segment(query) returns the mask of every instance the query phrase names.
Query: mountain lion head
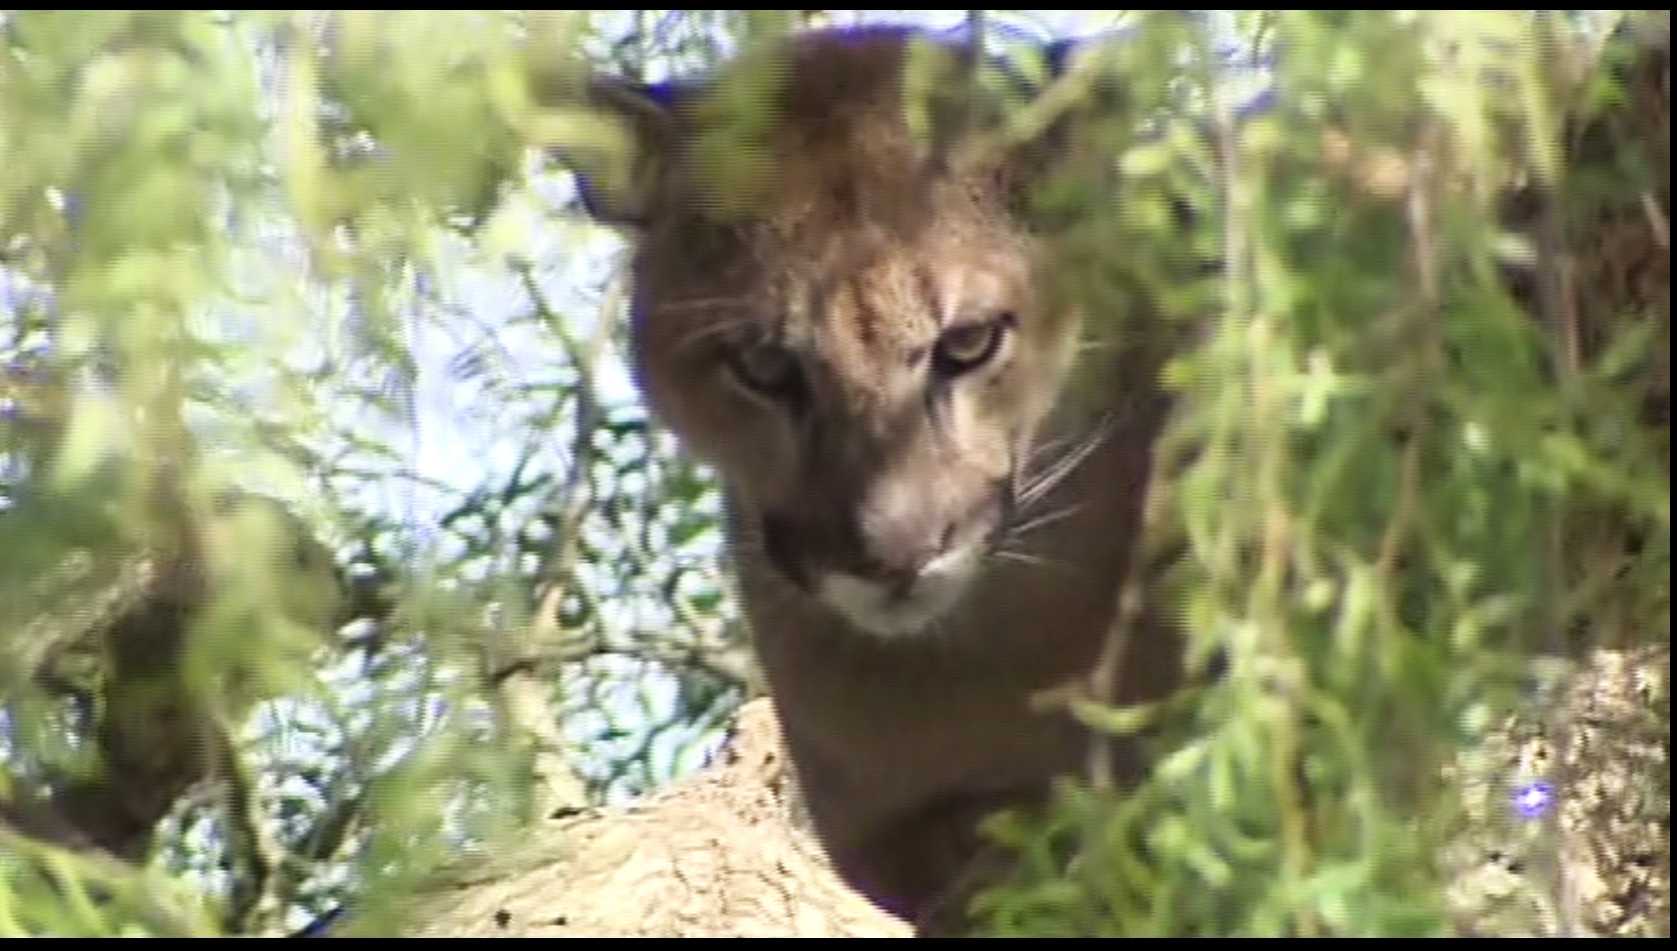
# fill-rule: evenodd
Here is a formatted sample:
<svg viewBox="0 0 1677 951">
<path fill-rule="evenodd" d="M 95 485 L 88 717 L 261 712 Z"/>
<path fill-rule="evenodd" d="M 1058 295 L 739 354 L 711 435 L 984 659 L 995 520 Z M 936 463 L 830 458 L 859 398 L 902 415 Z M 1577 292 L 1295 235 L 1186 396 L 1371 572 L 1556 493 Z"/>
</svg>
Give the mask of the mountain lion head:
<svg viewBox="0 0 1677 951">
<path fill-rule="evenodd" d="M 720 470 L 736 512 L 735 545 L 767 561 L 785 582 L 873 636 L 901 637 L 932 629 L 969 588 L 1027 511 L 1032 439 L 1056 400 L 1078 337 L 1079 317 L 1044 281 L 1045 248 L 1020 221 L 1018 207 L 1038 163 L 1030 149 L 961 150 L 986 129 L 982 97 L 974 97 L 972 61 L 957 47 L 927 41 L 904 29 L 814 33 L 742 59 L 703 85 L 650 90 L 602 85 L 596 95 L 627 120 L 636 149 L 608 184 L 603 174 L 590 179 L 586 194 L 596 215 L 638 225 L 632 332 L 634 367 L 652 409 L 694 455 Z"/>
</svg>

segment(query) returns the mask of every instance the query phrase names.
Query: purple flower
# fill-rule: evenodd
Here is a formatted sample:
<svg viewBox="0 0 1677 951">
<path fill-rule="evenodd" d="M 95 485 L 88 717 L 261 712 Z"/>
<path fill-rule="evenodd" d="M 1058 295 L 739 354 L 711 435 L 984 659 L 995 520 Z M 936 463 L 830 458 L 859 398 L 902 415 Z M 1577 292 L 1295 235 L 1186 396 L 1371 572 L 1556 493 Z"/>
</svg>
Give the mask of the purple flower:
<svg viewBox="0 0 1677 951">
<path fill-rule="evenodd" d="M 1553 785 L 1544 781 L 1536 781 L 1519 786 L 1515 789 L 1512 796 L 1512 805 L 1521 816 L 1528 819 L 1535 819 L 1548 812 L 1555 802 L 1555 793 Z"/>
</svg>

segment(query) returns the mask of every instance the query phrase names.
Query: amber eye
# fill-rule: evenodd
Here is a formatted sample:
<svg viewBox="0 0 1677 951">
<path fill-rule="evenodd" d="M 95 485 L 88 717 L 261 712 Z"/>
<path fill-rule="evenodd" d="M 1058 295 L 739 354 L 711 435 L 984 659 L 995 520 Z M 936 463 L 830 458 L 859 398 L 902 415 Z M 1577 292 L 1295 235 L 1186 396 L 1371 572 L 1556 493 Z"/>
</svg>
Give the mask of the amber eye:
<svg viewBox="0 0 1677 951">
<path fill-rule="evenodd" d="M 947 375 L 954 375 L 970 371 L 982 365 L 994 357 L 1004 339 L 1011 320 L 1005 316 L 1000 319 L 956 325 L 945 331 L 937 342 L 935 356 L 940 370 Z"/>
<path fill-rule="evenodd" d="M 761 342 L 748 345 L 734 354 L 730 362 L 733 372 L 743 386 L 767 396 L 782 398 L 796 394 L 801 386 L 801 373 L 797 357 L 787 348 L 774 344 Z"/>
</svg>

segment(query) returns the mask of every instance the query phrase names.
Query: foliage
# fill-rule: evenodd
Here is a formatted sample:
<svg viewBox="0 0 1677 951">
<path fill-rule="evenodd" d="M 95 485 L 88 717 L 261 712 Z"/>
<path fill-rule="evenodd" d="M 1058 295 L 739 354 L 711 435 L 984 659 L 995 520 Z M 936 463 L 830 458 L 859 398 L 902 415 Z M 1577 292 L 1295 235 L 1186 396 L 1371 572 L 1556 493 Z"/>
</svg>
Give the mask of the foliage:
<svg viewBox="0 0 1677 951">
<path fill-rule="evenodd" d="M 629 31 L 600 15 L 187 13 L 0 14 L 0 610 L 0 932 L 90 934 L 284 931 L 355 895 L 361 908 L 537 810 L 562 807 L 532 791 L 531 759 L 560 753 L 590 800 L 629 795 L 694 766 L 748 686 L 717 558 L 715 491 L 640 415 L 617 359 L 613 243 L 576 220 L 568 181 L 529 152 L 558 111 L 535 103 L 548 70 Z M 67 847 L 90 836 L 139 870 Z"/>
<path fill-rule="evenodd" d="M 1223 267 L 1206 294 L 1190 296 L 1157 279 L 1149 288 L 1170 321 L 1210 321 L 1165 370 L 1178 409 L 1159 453 L 1150 537 L 1157 573 L 1145 596 L 1188 635 L 1189 669 L 1204 675 L 1215 656 L 1225 668 L 1157 710 L 1117 710 L 1082 702 L 1085 719 L 1125 733 L 1146 729 L 1162 757 L 1146 784 L 1118 799 L 1081 785 L 1068 787 L 1047 828 L 999 820 L 992 831 L 1030 859 L 1019 880 L 980 899 L 990 929 L 1012 934 L 1425 935 L 1447 930 L 1435 857 L 1456 820 L 1456 793 L 1435 781 L 1447 755 L 1472 741 L 1516 702 L 1529 653 L 1577 654 L 1590 646 L 1669 642 L 1669 428 L 1660 401 L 1669 344 L 1668 277 L 1639 297 L 1600 283 L 1547 287 L 1545 270 L 1599 253 L 1599 221 L 1641 204 L 1670 207 L 1661 162 L 1640 151 L 1662 131 L 1614 140 L 1612 187 L 1570 147 L 1602 107 L 1625 97 L 1622 81 L 1588 53 L 1602 37 L 1541 15 L 1342 12 L 1249 15 L 1236 25 L 1266 84 L 1261 109 L 1236 112 L 1251 81 L 1204 30 L 1184 38 L 1176 15 L 1145 20 L 1109 66 L 1131 89 L 1146 90 L 1167 53 L 1188 52 L 1177 102 L 1137 101 L 1169 116 L 1150 138 L 1109 142 L 1125 173 L 1125 201 L 1142 209 L 1113 223 L 1108 246 L 1215 248 Z M 1188 226 L 1147 208 L 1170 196 L 1193 208 Z"/>
</svg>

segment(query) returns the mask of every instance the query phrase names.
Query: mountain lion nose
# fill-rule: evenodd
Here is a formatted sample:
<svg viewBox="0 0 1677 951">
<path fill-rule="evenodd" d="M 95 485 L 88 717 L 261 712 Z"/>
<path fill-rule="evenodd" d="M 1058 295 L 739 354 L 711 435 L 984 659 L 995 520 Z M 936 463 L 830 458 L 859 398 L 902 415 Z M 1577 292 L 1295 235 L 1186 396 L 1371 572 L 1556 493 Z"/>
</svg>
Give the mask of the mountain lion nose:
<svg viewBox="0 0 1677 951">
<path fill-rule="evenodd" d="M 911 594 L 915 584 L 923 574 L 926 566 L 936 556 L 937 552 L 928 552 L 923 555 L 916 556 L 912 563 L 878 572 L 876 577 L 894 599 L 906 599 Z"/>
<path fill-rule="evenodd" d="M 918 580 L 925 574 L 927 566 L 947 550 L 956 527 L 952 523 L 943 526 L 928 536 L 923 525 L 918 526 L 911 523 L 877 535 L 871 541 L 872 556 L 864 574 L 883 586 L 892 597 L 900 599 L 909 596 Z"/>
</svg>

